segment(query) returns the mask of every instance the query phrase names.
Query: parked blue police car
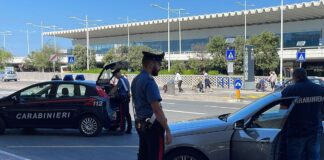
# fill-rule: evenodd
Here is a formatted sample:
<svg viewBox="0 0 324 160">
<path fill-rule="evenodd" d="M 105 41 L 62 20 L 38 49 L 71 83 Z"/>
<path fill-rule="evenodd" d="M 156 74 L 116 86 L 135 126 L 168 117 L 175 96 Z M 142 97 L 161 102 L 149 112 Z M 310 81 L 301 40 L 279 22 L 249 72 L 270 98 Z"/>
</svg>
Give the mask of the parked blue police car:
<svg viewBox="0 0 324 160">
<path fill-rule="evenodd" d="M 72 74 L 61 80 L 56 78 L 51 81 L 38 83 L 20 90 L 10 95 L 0 99 L 0 134 L 3 134 L 7 128 L 60 128 L 72 128 L 79 129 L 81 134 L 84 136 L 96 136 L 101 133 L 103 127 L 107 129 L 116 128 L 118 125 L 118 108 L 113 103 L 113 98 L 107 96 L 107 92 L 112 88 L 107 84 L 104 85 L 94 81 L 85 81 L 83 76 L 76 77 L 80 80 L 73 80 Z M 106 77 L 112 74 L 105 74 L 105 77 L 98 78 L 99 82 L 107 81 L 112 77 Z M 111 65 L 103 69 L 105 71 L 109 71 L 115 67 L 115 65 Z"/>
</svg>

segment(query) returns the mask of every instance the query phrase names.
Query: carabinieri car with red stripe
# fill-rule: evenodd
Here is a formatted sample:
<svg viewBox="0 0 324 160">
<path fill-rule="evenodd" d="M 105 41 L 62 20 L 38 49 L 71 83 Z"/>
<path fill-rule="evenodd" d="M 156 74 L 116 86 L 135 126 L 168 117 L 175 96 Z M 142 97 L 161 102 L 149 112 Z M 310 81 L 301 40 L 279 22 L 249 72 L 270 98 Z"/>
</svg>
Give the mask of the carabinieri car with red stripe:
<svg viewBox="0 0 324 160">
<path fill-rule="evenodd" d="M 54 80 L 35 84 L 20 90 L 10 95 L 0 99 L 0 133 L 3 134 L 7 128 L 22 128 L 26 129 L 43 128 L 59 128 L 72 128 L 79 129 L 81 134 L 84 136 L 96 136 L 101 133 L 103 127 L 107 129 L 113 127 L 117 120 L 118 111 L 112 107 L 106 93 L 103 88 L 97 85 L 95 81 L 75 80 L 71 79 L 61 80 Z"/>
</svg>

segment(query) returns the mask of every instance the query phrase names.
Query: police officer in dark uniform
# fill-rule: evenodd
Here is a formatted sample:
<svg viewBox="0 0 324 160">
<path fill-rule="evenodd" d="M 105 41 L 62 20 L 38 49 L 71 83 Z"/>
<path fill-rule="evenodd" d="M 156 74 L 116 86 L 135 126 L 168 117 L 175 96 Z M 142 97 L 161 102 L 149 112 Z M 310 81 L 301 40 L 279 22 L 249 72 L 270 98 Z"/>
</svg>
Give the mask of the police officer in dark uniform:
<svg viewBox="0 0 324 160">
<path fill-rule="evenodd" d="M 296 83 L 294 85 L 288 86 L 282 91 L 282 97 L 299 97 L 295 102 L 295 106 L 291 111 L 287 120 L 284 130 L 284 137 L 286 146 L 284 151 L 287 155 L 286 160 L 299 160 L 303 159 L 312 160 L 320 160 L 320 137 L 323 131 L 322 124 L 322 114 L 324 103 L 324 87 L 311 82 L 312 81 L 308 80 L 306 70 L 302 68 L 298 68 L 293 73 L 293 79 Z M 290 105 L 292 101 L 282 102 L 281 107 L 283 109 L 287 109 Z"/>
<path fill-rule="evenodd" d="M 139 137 L 139 147 L 138 160 L 162 160 L 164 155 L 164 139 L 166 142 L 166 144 L 170 144 L 172 141 L 171 133 L 168 125 L 167 120 L 162 109 L 161 103 L 162 99 L 160 95 L 159 89 L 155 81 L 152 76 L 157 76 L 161 66 L 161 62 L 164 57 L 164 53 L 160 54 L 156 54 L 148 52 L 143 52 L 143 57 L 142 62 L 143 68 L 140 74 L 133 79 L 132 83 L 131 88 L 133 104 L 135 109 L 135 124 Z"/>
<path fill-rule="evenodd" d="M 127 129 L 125 133 L 127 134 L 131 134 L 132 124 L 131 117 L 129 111 L 130 93 L 130 86 L 128 80 L 123 76 L 122 75 L 119 68 L 112 72 L 114 76 L 114 77 L 118 79 L 117 88 L 117 93 L 116 97 L 118 102 L 120 113 L 120 128 L 119 132 L 122 133 L 125 131 L 125 118 L 127 122 Z"/>
</svg>

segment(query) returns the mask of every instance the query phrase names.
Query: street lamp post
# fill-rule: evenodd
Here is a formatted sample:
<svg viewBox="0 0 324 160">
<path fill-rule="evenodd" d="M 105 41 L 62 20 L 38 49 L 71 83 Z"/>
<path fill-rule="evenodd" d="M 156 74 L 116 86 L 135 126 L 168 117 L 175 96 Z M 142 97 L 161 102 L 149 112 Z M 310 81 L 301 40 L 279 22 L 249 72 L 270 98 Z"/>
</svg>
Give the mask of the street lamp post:
<svg viewBox="0 0 324 160">
<path fill-rule="evenodd" d="M 245 43 L 246 45 L 247 35 L 247 12 L 246 14 L 247 10 L 247 7 L 253 7 L 256 5 L 252 4 L 247 4 L 247 0 L 245 0 L 243 5 L 241 2 L 236 2 L 238 5 L 243 6 L 244 6 L 244 37 Z"/>
<path fill-rule="evenodd" d="M 168 4 L 167 8 L 162 7 L 156 4 L 152 4 L 151 6 L 159 8 L 165 10 L 167 10 L 168 14 L 167 22 L 168 24 L 168 71 L 170 71 L 170 19 L 169 21 L 170 17 L 170 4 L 168 1 Z"/>
<path fill-rule="evenodd" d="M 53 29 L 54 33 L 53 36 L 54 34 L 54 40 L 53 38 L 54 45 L 54 49 L 56 53 L 57 48 L 56 37 L 56 32 L 57 30 L 61 30 L 64 28 L 59 28 L 58 26 L 52 25 L 54 26 L 49 26 L 50 29 Z"/>
<path fill-rule="evenodd" d="M 6 43 L 6 36 L 11 36 L 12 35 L 11 31 L 7 31 L 3 32 L 0 32 L 0 35 L 4 36 L 3 37 L 3 49 L 5 49 Z"/>
<path fill-rule="evenodd" d="M 46 29 L 50 29 L 51 26 L 44 26 L 42 20 L 40 25 L 37 25 L 29 22 L 25 24 L 30 25 L 34 27 L 37 27 L 41 29 L 41 46 L 43 49 L 44 45 L 44 35 L 43 37 L 44 27 Z"/>
<path fill-rule="evenodd" d="M 129 23 L 129 18 L 127 15 L 127 28 L 128 40 L 127 45 L 129 50 L 130 44 L 130 36 Z"/>
<path fill-rule="evenodd" d="M 182 40 L 181 31 L 181 24 L 180 17 L 181 19 L 181 14 L 190 14 L 186 12 L 187 13 L 182 13 L 180 12 L 186 10 L 181 8 L 179 9 L 172 9 L 172 11 L 178 11 L 179 21 L 179 52 L 181 55 L 182 51 L 182 45 L 181 40 L 182 42 L 181 38 Z"/>
<path fill-rule="evenodd" d="M 280 50 L 280 84 L 283 84 L 283 8 L 284 10 L 283 6 L 284 8 L 283 4 L 283 0 L 281 0 L 281 29 L 280 33 L 281 31 Z"/>
<path fill-rule="evenodd" d="M 76 17 L 71 17 L 69 18 L 74 19 L 80 21 L 85 22 L 86 32 L 86 40 L 87 56 L 87 69 L 88 71 L 90 67 L 89 64 L 89 25 L 90 19 L 89 21 L 88 17 L 86 14 L 85 19 L 83 19 Z M 100 22 L 103 20 L 90 20 L 92 21 Z"/>
<path fill-rule="evenodd" d="M 55 26 L 49 26 L 49 29 L 53 29 L 54 33 L 54 41 L 53 39 L 54 43 L 54 51 L 56 55 L 57 57 L 58 55 L 57 51 L 56 38 L 56 32 L 58 28 L 59 30 L 63 29 L 64 28 L 59 28 L 58 27 L 54 25 Z M 55 74 L 56 63 L 57 62 L 53 61 L 53 71 Z"/>
<path fill-rule="evenodd" d="M 129 23 L 131 22 L 135 22 L 136 20 L 135 19 L 129 20 L 129 19 L 128 15 L 125 20 L 125 18 L 120 18 L 118 19 L 126 21 L 127 25 L 127 44 L 129 50 L 130 44 L 130 28 Z"/>
<path fill-rule="evenodd" d="M 30 33 L 34 33 L 36 31 L 29 31 L 28 29 L 26 30 L 20 30 L 20 32 L 22 32 L 26 33 L 27 43 L 27 54 L 30 54 L 30 48 L 29 39 L 29 35 Z"/>
</svg>

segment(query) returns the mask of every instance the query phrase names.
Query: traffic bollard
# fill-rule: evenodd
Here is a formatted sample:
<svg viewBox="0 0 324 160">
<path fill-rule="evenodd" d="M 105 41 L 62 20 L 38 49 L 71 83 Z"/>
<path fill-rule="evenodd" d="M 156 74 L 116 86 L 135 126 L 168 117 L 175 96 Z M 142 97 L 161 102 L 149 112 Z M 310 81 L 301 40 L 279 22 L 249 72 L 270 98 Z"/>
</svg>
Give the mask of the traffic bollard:
<svg viewBox="0 0 324 160">
<path fill-rule="evenodd" d="M 240 90 L 237 89 L 236 92 L 236 99 L 240 99 Z"/>
</svg>

